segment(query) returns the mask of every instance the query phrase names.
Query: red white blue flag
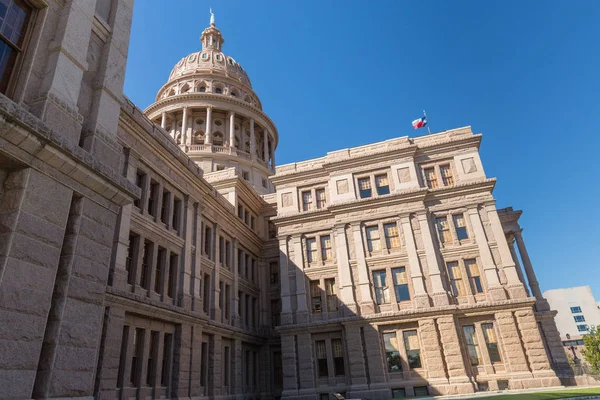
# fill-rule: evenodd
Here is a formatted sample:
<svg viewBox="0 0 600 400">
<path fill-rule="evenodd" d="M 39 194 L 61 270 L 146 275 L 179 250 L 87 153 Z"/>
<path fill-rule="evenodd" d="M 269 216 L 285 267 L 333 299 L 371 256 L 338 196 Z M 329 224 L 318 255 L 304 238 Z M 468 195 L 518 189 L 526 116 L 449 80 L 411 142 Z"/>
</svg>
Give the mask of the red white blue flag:
<svg viewBox="0 0 600 400">
<path fill-rule="evenodd" d="M 422 128 L 426 126 L 427 125 L 427 121 L 425 116 L 423 117 L 422 117 L 413 121 L 412 124 L 413 128 L 416 129 Z"/>
</svg>

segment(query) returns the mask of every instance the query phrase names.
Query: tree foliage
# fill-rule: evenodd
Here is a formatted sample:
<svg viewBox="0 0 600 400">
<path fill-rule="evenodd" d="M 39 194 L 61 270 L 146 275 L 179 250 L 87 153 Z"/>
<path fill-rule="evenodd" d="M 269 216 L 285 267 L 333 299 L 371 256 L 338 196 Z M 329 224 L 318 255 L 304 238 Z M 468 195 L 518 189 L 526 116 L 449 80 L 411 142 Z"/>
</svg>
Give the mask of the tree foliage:
<svg viewBox="0 0 600 400">
<path fill-rule="evenodd" d="M 590 366 L 595 373 L 600 373 L 600 333 L 596 328 L 592 328 L 589 333 L 583 336 L 584 344 L 585 348 L 581 351 L 586 361 Z"/>
</svg>

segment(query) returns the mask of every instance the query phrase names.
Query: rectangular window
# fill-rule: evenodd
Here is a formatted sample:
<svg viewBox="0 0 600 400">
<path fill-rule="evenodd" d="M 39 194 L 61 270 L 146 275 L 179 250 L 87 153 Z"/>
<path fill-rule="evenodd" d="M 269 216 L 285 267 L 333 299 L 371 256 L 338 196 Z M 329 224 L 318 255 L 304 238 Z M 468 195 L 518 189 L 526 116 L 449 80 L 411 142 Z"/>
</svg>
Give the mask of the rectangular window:
<svg viewBox="0 0 600 400">
<path fill-rule="evenodd" d="M 238 205 L 238 217 L 241 219 L 243 219 L 244 214 L 243 207 L 240 205 Z"/>
<path fill-rule="evenodd" d="M 575 307 L 570 307 L 571 313 L 581 313 L 582 311 L 580 307 L 578 306 L 573 306 Z"/>
<path fill-rule="evenodd" d="M 149 277 L 148 270 L 151 263 L 151 259 L 153 251 L 153 246 L 152 242 L 145 240 L 144 245 L 142 263 L 142 267 L 140 277 L 140 286 L 144 289 L 148 289 L 149 281 Z"/>
<path fill-rule="evenodd" d="M 328 366 L 326 350 L 326 344 L 324 340 L 315 341 L 315 348 L 317 363 L 317 373 L 318 377 L 328 377 Z"/>
<path fill-rule="evenodd" d="M 575 316 L 574 317 L 574 321 L 577 322 L 585 322 L 585 319 L 583 315 L 577 315 Z"/>
<path fill-rule="evenodd" d="M 380 271 L 373 271 L 373 279 L 374 285 L 377 304 L 385 304 L 390 302 L 389 295 L 389 289 L 386 282 L 386 273 L 385 269 Z"/>
<path fill-rule="evenodd" d="M 151 331 L 150 338 L 150 347 L 147 361 L 146 380 L 146 385 L 151 387 L 155 385 L 156 367 L 156 361 L 158 357 L 158 348 L 159 332 L 155 331 Z"/>
<path fill-rule="evenodd" d="M 376 175 L 375 178 L 375 183 L 378 196 L 379 195 L 385 195 L 390 193 L 389 183 L 387 174 L 384 174 L 380 175 Z"/>
<path fill-rule="evenodd" d="M 145 196 L 144 195 L 144 188 L 146 180 L 146 174 L 142 171 L 138 169 L 136 173 L 136 179 L 135 184 L 142 190 L 141 197 Z M 141 208 L 142 198 L 134 200 L 134 205 L 139 208 Z"/>
<path fill-rule="evenodd" d="M 365 228 L 367 240 L 367 245 L 369 252 L 375 252 L 381 250 L 381 246 L 380 235 L 378 226 L 371 226 Z"/>
<path fill-rule="evenodd" d="M 175 276 L 177 269 L 178 265 L 178 255 L 174 253 L 170 253 L 169 266 L 169 270 L 167 284 L 167 296 L 173 298 L 175 290 Z"/>
<path fill-rule="evenodd" d="M 244 264 L 245 266 L 245 253 L 240 249 L 238 249 L 238 275 L 242 275 L 243 269 Z"/>
<path fill-rule="evenodd" d="M 319 280 L 312 280 L 314 281 L 310 281 L 310 288 L 311 298 L 312 312 L 315 313 L 321 313 L 322 311 L 321 294 L 320 284 Z"/>
<path fill-rule="evenodd" d="M 271 302 L 271 324 L 273 328 L 280 325 L 280 323 L 281 303 L 279 299 L 272 299 Z"/>
<path fill-rule="evenodd" d="M 483 293 L 484 292 L 479 269 L 475 259 L 470 259 L 468 260 L 464 260 L 465 267 L 469 276 L 469 280 L 471 288 L 473 294 Z"/>
<path fill-rule="evenodd" d="M 406 301 L 410 301 L 410 296 L 407 277 L 405 267 L 400 267 L 398 268 L 394 268 L 391 270 L 395 289 L 396 300 L 397 302 Z"/>
<path fill-rule="evenodd" d="M 397 337 L 395 332 L 391 332 L 389 333 L 384 333 L 383 336 L 384 344 L 386 353 L 386 357 L 388 369 L 388 372 L 397 372 L 402 371 L 400 355 L 399 350 L 397 344 Z"/>
<path fill-rule="evenodd" d="M 475 332 L 475 328 L 472 324 L 468 326 L 463 326 L 463 330 L 467 349 L 468 354 L 471 365 L 475 366 L 479 364 L 479 360 L 477 344 Z"/>
<path fill-rule="evenodd" d="M 249 225 L 249 220 L 250 214 L 248 210 L 245 210 L 244 215 L 244 221 L 246 225 Z"/>
<path fill-rule="evenodd" d="M 251 229 L 255 229 L 255 217 L 253 216 L 251 216 L 250 221 L 250 225 Z"/>
<path fill-rule="evenodd" d="M 324 284 L 325 282 L 325 287 L 327 307 L 327 312 L 333 312 L 338 311 L 338 304 L 337 289 L 335 281 L 335 277 L 330 279 L 325 279 Z"/>
<path fill-rule="evenodd" d="M 219 235 L 218 238 L 219 256 L 219 260 L 223 265 L 225 261 L 225 252 L 224 239 L 223 237 Z"/>
<path fill-rule="evenodd" d="M 126 359 L 126 354 L 128 346 L 129 332 L 130 327 L 126 325 L 123 326 L 120 354 L 118 371 L 117 378 L 117 383 L 116 388 L 123 388 L 124 374 L 125 369 L 127 360 Z"/>
<path fill-rule="evenodd" d="M 148 213 L 149 214 L 154 217 L 156 216 L 156 200 L 158 196 L 158 191 L 159 185 L 156 181 L 151 181 L 150 186 L 148 201 L 148 205 L 147 209 Z"/>
<path fill-rule="evenodd" d="M 453 218 L 454 223 L 456 231 L 457 237 L 459 240 L 468 239 L 468 235 L 466 226 L 463 214 L 458 214 L 460 215 L 454 215 Z"/>
<path fill-rule="evenodd" d="M 162 223 L 167 224 L 168 222 L 168 213 L 170 197 L 170 192 L 165 190 L 163 190 L 160 219 Z"/>
<path fill-rule="evenodd" d="M 135 267 L 137 263 L 137 255 L 140 237 L 132 232 L 131 232 L 129 236 L 129 244 L 127 250 L 126 262 L 127 282 L 129 284 L 133 284 L 135 279 Z"/>
<path fill-rule="evenodd" d="M 406 396 L 406 389 L 402 388 L 397 388 L 399 389 L 392 389 L 392 398 L 397 399 L 404 399 Z"/>
<path fill-rule="evenodd" d="M 445 164 L 447 165 L 441 165 L 440 167 L 440 171 L 442 178 L 442 182 L 444 186 L 452 186 L 454 182 L 453 181 L 452 172 L 449 164 Z"/>
<path fill-rule="evenodd" d="M 316 238 L 307 238 L 306 240 L 307 252 L 307 261 L 310 263 L 316 261 L 317 253 L 317 251 Z"/>
<path fill-rule="evenodd" d="M 229 241 L 225 241 L 225 265 L 227 268 L 231 268 L 231 242 Z"/>
<path fill-rule="evenodd" d="M 577 325 L 578 331 L 579 332 L 587 332 L 589 328 L 588 329 L 588 325 Z"/>
<path fill-rule="evenodd" d="M 339 339 L 332 339 L 331 342 L 333 356 L 334 372 L 334 376 L 345 376 L 345 368 L 343 352 L 342 340 L 338 338 Z"/>
<path fill-rule="evenodd" d="M 212 229 L 206 225 L 205 229 L 204 244 L 204 254 L 208 256 L 209 259 L 211 259 L 211 247 L 212 233 Z"/>
<path fill-rule="evenodd" d="M 230 351 L 229 346 L 224 346 L 223 368 L 223 385 L 225 386 L 229 386 L 229 382 L 230 360 Z"/>
<path fill-rule="evenodd" d="M 333 259 L 332 250 L 331 239 L 330 235 L 325 235 L 320 237 L 321 245 L 321 250 L 322 260 L 325 261 L 331 260 Z"/>
<path fill-rule="evenodd" d="M 428 386 L 415 386 L 414 389 L 414 393 L 415 397 L 428 396 L 429 394 L 427 387 Z"/>
<path fill-rule="evenodd" d="M 498 342 L 494 328 L 492 323 L 486 323 L 481 325 L 489 356 L 492 363 L 500 363 L 502 362 L 499 351 Z"/>
<path fill-rule="evenodd" d="M 162 285 L 164 277 L 163 278 L 164 270 L 164 264 L 166 261 L 166 251 L 163 247 L 159 247 L 157 253 L 154 281 L 154 292 L 159 293 L 157 294 L 162 294 L 163 289 L 163 285 Z"/>
<path fill-rule="evenodd" d="M 436 174 L 435 171 L 434 167 L 429 167 L 431 168 L 425 168 L 424 171 L 425 178 L 427 187 L 430 189 L 433 189 L 438 187 Z"/>
<path fill-rule="evenodd" d="M 317 209 L 325 208 L 326 206 L 326 196 L 325 189 L 317 189 L 315 190 L 316 200 L 316 205 Z"/>
<path fill-rule="evenodd" d="M 401 244 L 399 234 L 398 227 L 396 223 L 383 224 L 386 246 L 389 249 L 400 248 Z"/>
<path fill-rule="evenodd" d="M 210 275 L 206 274 L 204 274 L 203 293 L 203 311 L 207 314 L 209 313 L 210 301 Z"/>
<path fill-rule="evenodd" d="M 303 211 L 307 211 L 311 209 L 312 205 L 312 195 L 311 191 L 305 191 L 303 192 L 302 193 L 302 207 Z"/>
<path fill-rule="evenodd" d="M 208 343 L 206 342 L 202 342 L 201 349 L 201 359 L 200 380 L 200 384 L 203 388 L 207 386 L 208 362 Z"/>
<path fill-rule="evenodd" d="M 466 293 L 463 280 L 462 279 L 462 275 L 459 264 L 459 263 L 455 261 L 447 263 L 448 275 L 453 293 L 455 297 L 463 296 L 467 294 Z"/>
<path fill-rule="evenodd" d="M 269 263 L 270 277 L 270 284 L 274 285 L 279 283 L 279 265 L 277 261 L 274 261 Z"/>
<path fill-rule="evenodd" d="M 168 333 L 165 333 L 163 343 L 163 352 L 161 374 L 161 386 L 169 386 L 170 376 L 171 353 L 172 353 L 171 346 L 172 348 L 172 334 Z"/>
<path fill-rule="evenodd" d="M 410 331 L 404 331 L 403 334 L 405 347 L 407 354 L 408 362 L 410 369 L 422 368 L 420 353 L 420 346 L 419 341 L 416 330 L 412 330 Z"/>
<path fill-rule="evenodd" d="M 10 79 L 16 66 L 18 57 L 22 51 L 25 36 L 32 10 L 24 1 L 9 1 L 5 0 L 0 3 L 0 52 L 1 56 L 0 69 L 0 92 L 5 94 L 9 85 Z"/>
<path fill-rule="evenodd" d="M 135 331 L 133 343 L 133 352 L 131 360 L 130 383 L 135 387 L 140 387 L 140 382 L 141 366 L 144 344 L 145 329 L 137 328 L 136 327 Z"/>
<path fill-rule="evenodd" d="M 225 302 L 225 307 L 224 311 L 225 319 L 229 321 L 230 315 L 230 306 L 231 308 L 230 299 L 231 295 L 230 294 L 230 286 L 229 284 L 225 284 L 225 296 L 224 294 Z"/>
<path fill-rule="evenodd" d="M 438 231 L 439 239 L 442 244 L 446 243 L 450 243 L 452 242 L 452 238 L 450 232 L 449 225 L 447 219 L 447 217 L 439 217 L 435 220 L 436 222 L 436 226 Z"/>
<path fill-rule="evenodd" d="M 370 198 L 372 195 L 371 182 L 369 177 L 365 177 L 367 178 L 362 178 L 358 179 L 358 183 L 359 193 L 360 198 Z"/>
<path fill-rule="evenodd" d="M 181 200 L 176 197 L 175 196 L 173 204 L 172 223 L 172 227 L 175 231 L 179 232 L 180 228 L 181 202 Z"/>
</svg>

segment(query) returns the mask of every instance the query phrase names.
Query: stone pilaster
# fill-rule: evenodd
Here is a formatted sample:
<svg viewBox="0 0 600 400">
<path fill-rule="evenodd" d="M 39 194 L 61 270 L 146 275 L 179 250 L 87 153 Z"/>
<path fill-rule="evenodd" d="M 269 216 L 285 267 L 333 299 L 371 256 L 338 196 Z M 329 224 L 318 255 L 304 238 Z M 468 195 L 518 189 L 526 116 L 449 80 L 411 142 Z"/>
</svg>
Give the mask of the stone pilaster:
<svg viewBox="0 0 600 400">
<path fill-rule="evenodd" d="M 353 392 L 359 392 L 368 390 L 368 384 L 366 374 L 364 355 L 362 332 L 360 327 L 356 325 L 345 325 L 345 336 L 348 353 L 349 377 L 352 384 L 350 390 Z"/>
<path fill-rule="evenodd" d="M 178 397 L 184 398 L 189 396 L 190 383 L 189 379 L 190 371 L 190 363 L 192 359 L 192 351 L 191 346 L 193 338 L 192 333 L 192 328 L 190 325 L 180 324 L 175 333 L 175 347 L 176 351 L 174 352 L 173 375 L 174 391 Z"/>
<path fill-rule="evenodd" d="M 538 326 L 543 330 L 540 333 L 545 341 L 551 356 L 552 360 L 551 360 L 555 365 L 564 366 L 568 365 L 568 359 L 557 328 L 554 317 L 557 311 L 536 312 L 536 318 L 538 322 Z"/>
<path fill-rule="evenodd" d="M 223 372 L 222 359 L 222 339 L 220 335 L 214 335 L 209 347 L 209 385 L 208 396 L 217 396 L 222 394 L 222 376 Z"/>
<path fill-rule="evenodd" d="M 202 394 L 200 385 L 201 367 L 202 332 L 202 327 L 198 325 L 193 325 L 191 332 L 191 344 L 190 353 L 191 361 L 190 365 L 191 369 L 189 376 L 190 381 L 189 388 L 189 392 L 192 397 L 199 396 Z"/>
<path fill-rule="evenodd" d="M 98 380 L 98 386 L 97 399 L 102 400 L 115 399 L 116 395 L 115 390 L 117 386 L 119 368 L 122 345 L 125 311 L 114 307 L 107 307 L 105 314 L 103 337 L 99 354 L 101 358 L 98 364 L 99 368 L 96 373 Z M 124 375 L 123 381 L 125 384 L 126 380 Z"/>
<path fill-rule="evenodd" d="M 291 306 L 291 298 L 289 274 L 289 270 L 288 261 L 289 263 L 288 253 L 287 238 L 279 238 L 279 253 L 280 259 L 279 263 L 280 271 L 280 281 L 281 311 L 281 324 L 285 325 L 293 323 L 293 318 Z"/>
<path fill-rule="evenodd" d="M 308 316 L 309 311 L 308 309 L 306 287 L 306 280 L 303 269 L 304 264 L 303 259 L 304 259 L 303 255 L 302 242 L 300 235 L 296 235 L 291 237 L 291 246 L 293 246 L 294 254 L 293 265 L 295 265 L 296 279 L 296 301 L 297 305 L 296 316 L 296 321 L 299 323 L 307 322 L 309 317 Z"/>
<path fill-rule="evenodd" d="M 506 359 L 505 363 L 510 373 L 525 373 L 525 378 L 530 377 L 528 364 L 525 355 L 523 345 L 512 311 L 495 312 L 495 318 L 500 335 L 502 349 Z"/>
<path fill-rule="evenodd" d="M 342 311 L 344 315 L 352 315 L 357 313 L 357 307 L 354 295 L 354 286 L 352 280 L 352 273 L 349 261 L 347 243 L 344 226 L 340 225 L 335 227 L 333 231 L 336 255 L 336 260 L 338 268 L 338 283 L 340 295 Z"/>
<path fill-rule="evenodd" d="M 299 391 L 299 395 L 309 395 L 315 393 L 315 367 L 313 347 L 310 333 L 301 333 L 296 336 L 298 352 L 297 356 L 298 358 L 298 366 L 299 370 L 297 372 L 300 386 Z"/>
<path fill-rule="evenodd" d="M 286 397 L 289 396 L 294 396 L 298 394 L 297 365 L 296 338 L 293 334 L 284 334 L 281 335 L 281 349 L 282 359 L 283 381 L 283 387 L 282 396 Z"/>
<path fill-rule="evenodd" d="M 365 257 L 365 253 L 360 223 L 352 224 L 352 231 L 355 247 L 356 260 L 358 272 L 358 289 L 360 293 L 360 298 L 361 300 L 359 305 L 360 315 L 366 315 L 371 314 L 375 312 L 375 304 L 372 297 L 370 279 Z"/>
<path fill-rule="evenodd" d="M 468 376 L 465 367 L 465 363 L 461 348 L 461 340 L 458 335 L 456 323 L 453 316 L 444 316 L 437 319 L 437 327 L 440 334 L 440 340 L 442 345 L 443 355 L 445 360 L 449 382 L 450 384 L 446 390 L 446 394 L 472 393 L 474 389 Z"/>
<path fill-rule="evenodd" d="M 429 221 L 427 213 L 421 213 L 416 215 L 420 229 L 427 262 L 429 277 L 432 287 L 432 293 L 430 294 L 433 299 L 434 306 L 449 305 L 449 297 L 443 285 L 442 280 L 441 267 L 438 260 L 436 250 L 434 244 Z"/>
<path fill-rule="evenodd" d="M 425 288 L 425 284 L 420 262 L 417 251 L 409 216 L 401 216 L 400 222 L 405 239 L 405 243 L 409 260 L 410 274 L 414 294 L 413 303 L 416 308 L 426 308 L 431 306 L 430 300 Z"/>
<path fill-rule="evenodd" d="M 434 319 L 421 319 L 419 322 L 419 334 L 421 339 L 423 355 L 427 363 L 428 377 L 428 381 L 432 387 L 434 387 L 448 383 L 440 340 L 440 333 L 439 333 Z"/>
<path fill-rule="evenodd" d="M 381 336 L 376 327 L 368 324 L 363 327 L 364 340 L 366 344 L 366 356 L 368 361 L 369 373 L 368 371 L 372 389 L 378 388 L 378 384 L 383 384 L 386 380 L 385 368 L 384 361 Z"/>
<path fill-rule="evenodd" d="M 530 387 L 545 386 L 559 386 L 560 382 L 552 369 L 544 346 L 533 310 L 529 309 L 515 311 L 515 314 L 530 368 L 535 378 L 539 378 L 539 382 L 532 382 Z"/>
<path fill-rule="evenodd" d="M 488 286 L 487 291 L 488 297 L 490 301 L 495 301 L 504 300 L 507 298 L 506 293 L 499 280 L 498 271 L 493 259 L 488 243 L 480 216 L 479 211 L 477 207 L 473 207 L 468 209 L 468 213 L 474 232 L 474 239 L 478 247 L 482 263 L 482 268 L 485 275 Z"/>
</svg>

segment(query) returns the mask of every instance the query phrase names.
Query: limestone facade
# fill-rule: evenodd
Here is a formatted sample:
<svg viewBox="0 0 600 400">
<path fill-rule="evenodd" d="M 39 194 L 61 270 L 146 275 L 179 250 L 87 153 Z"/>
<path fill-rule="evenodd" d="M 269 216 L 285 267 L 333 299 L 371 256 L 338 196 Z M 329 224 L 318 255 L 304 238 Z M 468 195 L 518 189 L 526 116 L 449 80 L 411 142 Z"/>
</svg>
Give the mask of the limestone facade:
<svg viewBox="0 0 600 400">
<path fill-rule="evenodd" d="M 335 152 L 318 159 L 276 167 L 275 154 L 279 135 L 240 65 L 222 52 L 223 38 L 213 21 L 201 36 L 202 51 L 189 55 L 176 65 L 153 105 L 142 112 L 122 94 L 134 0 L 10 1 L 8 8 L 23 28 L 18 36 L 7 35 L 0 24 L 0 40 L 12 50 L 9 67 L 0 74 L 0 399 L 47 398 L 118 399 L 147 398 L 243 399 L 322 398 L 333 391 L 370 399 L 426 393 L 460 393 L 503 387 L 555 386 L 559 381 L 551 366 L 566 361 L 553 317 L 540 292 L 518 225 L 519 211 L 496 208 L 492 192 L 496 180 L 486 177 L 478 153 L 481 137 L 466 127 L 414 139 L 405 137 Z"/>
</svg>

